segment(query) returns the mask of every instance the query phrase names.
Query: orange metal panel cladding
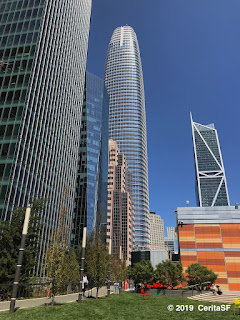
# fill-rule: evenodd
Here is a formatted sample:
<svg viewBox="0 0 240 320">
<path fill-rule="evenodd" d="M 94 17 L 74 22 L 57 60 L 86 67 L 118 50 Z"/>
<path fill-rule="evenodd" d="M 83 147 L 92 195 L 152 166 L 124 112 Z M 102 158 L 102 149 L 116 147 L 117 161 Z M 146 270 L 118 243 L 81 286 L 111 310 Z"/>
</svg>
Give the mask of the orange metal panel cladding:
<svg viewBox="0 0 240 320">
<path fill-rule="evenodd" d="M 231 283 L 229 285 L 229 289 L 232 291 L 240 291 L 240 284 L 239 283 L 235 284 Z"/>
<path fill-rule="evenodd" d="M 228 272 L 231 271 L 233 271 L 240 270 L 240 264 L 238 263 L 226 263 L 226 265 Z"/>
<path fill-rule="evenodd" d="M 197 243 L 197 248 L 222 248 L 222 243 Z"/>
<path fill-rule="evenodd" d="M 240 257 L 240 252 L 226 251 L 225 253 L 225 257 Z"/>
<path fill-rule="evenodd" d="M 220 258 L 224 259 L 224 256 L 222 251 L 215 251 L 213 252 L 209 251 L 199 251 L 198 253 L 198 257 L 201 258 Z"/>
<path fill-rule="evenodd" d="M 195 241 L 180 241 L 180 248 L 195 248 Z"/>
<path fill-rule="evenodd" d="M 236 277 L 240 278 L 240 271 L 237 271 L 240 269 L 232 271 L 228 270 L 228 277 L 233 278 L 238 278 Z M 240 265 L 239 266 L 240 268 Z"/>
<path fill-rule="evenodd" d="M 232 251 L 215 251 L 215 249 L 221 249 L 223 244 L 225 248 L 240 248 L 240 224 L 207 224 L 206 226 L 202 225 L 183 225 L 182 227 L 178 226 L 179 234 L 179 244 L 180 250 L 184 248 L 195 249 L 196 245 L 198 249 L 210 249 L 210 251 L 181 251 L 181 261 L 185 270 L 190 264 L 198 262 L 212 270 L 219 275 L 216 283 L 221 285 L 224 290 L 228 290 L 228 282 L 229 284 L 229 290 L 240 291 L 240 285 L 239 281 L 240 275 L 240 252 Z"/>
<path fill-rule="evenodd" d="M 220 236 L 220 230 L 219 226 L 214 227 L 210 227 L 206 226 L 207 227 L 201 227 L 195 226 L 195 234 L 202 234 L 200 233 L 207 234 L 205 233 L 212 234 L 219 234 Z"/>
<path fill-rule="evenodd" d="M 182 225 L 180 226 L 179 224 L 178 228 L 179 230 L 186 231 L 194 231 L 194 225 Z"/>
<path fill-rule="evenodd" d="M 228 284 L 228 283 L 227 279 L 222 278 L 218 278 L 216 282 L 218 284 Z"/>
</svg>

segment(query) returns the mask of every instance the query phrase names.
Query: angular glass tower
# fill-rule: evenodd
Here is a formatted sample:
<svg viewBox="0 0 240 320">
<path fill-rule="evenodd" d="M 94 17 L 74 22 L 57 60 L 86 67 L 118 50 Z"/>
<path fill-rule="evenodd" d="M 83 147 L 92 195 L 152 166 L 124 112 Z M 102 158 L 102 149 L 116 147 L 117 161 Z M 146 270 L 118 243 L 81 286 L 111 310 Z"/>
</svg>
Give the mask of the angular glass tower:
<svg viewBox="0 0 240 320">
<path fill-rule="evenodd" d="M 214 127 L 214 124 L 207 125 L 203 125 L 193 122 L 191 114 L 191 121 L 193 140 L 195 164 L 196 180 L 196 191 L 198 206 L 202 207 L 221 206 L 230 206 L 229 199 L 226 178 L 223 163 L 217 131 Z"/>
<path fill-rule="evenodd" d="M 77 182 L 76 191 L 76 204 L 74 212 L 73 225 L 71 240 L 72 246 L 77 247 L 80 243 L 82 239 L 83 227 L 87 225 L 87 233 L 89 234 L 101 223 L 106 225 L 107 213 L 107 193 L 108 171 L 108 147 L 109 97 L 103 80 L 92 74 L 87 71 L 82 114 L 81 133 Z M 97 216 L 101 211 L 102 217 Z"/>
<path fill-rule="evenodd" d="M 142 68 L 140 54 L 137 37 L 132 27 L 128 26 L 116 28 L 113 33 L 109 45 L 106 60 L 104 78 L 110 100 L 109 107 L 109 137 L 117 142 L 120 152 L 124 154 L 128 163 L 129 170 L 132 172 L 133 181 L 132 192 L 132 197 L 135 209 L 135 245 L 137 250 L 144 250 L 149 248 L 150 242 L 149 198 L 148 189 L 148 167 L 147 146 L 146 125 L 145 102 Z"/>
<path fill-rule="evenodd" d="M 71 224 L 74 205 L 80 135 L 81 113 L 83 98 L 91 9 L 91 0 L 25 0 L 21 1 L 3 0 L 0 6 L 0 80 L 0 115 L 1 119 L 0 136 L 0 200 L 1 220 L 11 220 L 11 211 L 18 206 L 26 206 L 29 200 L 37 198 L 48 199 L 46 208 L 42 215 L 43 228 L 40 246 L 40 256 L 38 261 L 37 274 L 44 274 L 42 262 L 53 228 L 57 227 L 61 201 L 65 188 L 69 189 L 65 207 L 67 211 L 66 225 Z"/>
</svg>

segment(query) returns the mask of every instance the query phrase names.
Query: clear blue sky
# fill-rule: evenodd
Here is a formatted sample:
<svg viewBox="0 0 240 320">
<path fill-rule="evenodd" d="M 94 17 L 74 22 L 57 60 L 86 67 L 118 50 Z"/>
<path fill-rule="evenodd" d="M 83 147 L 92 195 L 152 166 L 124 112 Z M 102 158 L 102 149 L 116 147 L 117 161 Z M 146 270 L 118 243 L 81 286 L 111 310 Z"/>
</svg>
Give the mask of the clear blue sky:
<svg viewBox="0 0 240 320">
<path fill-rule="evenodd" d="M 128 24 L 134 28 L 138 38 L 141 54 L 145 89 L 148 145 L 150 210 L 159 213 L 164 220 L 165 227 L 175 225 L 176 221 L 174 211 L 177 207 L 185 206 L 186 199 L 190 201 L 190 205 L 195 206 L 195 179 L 192 141 L 189 112 L 192 111 L 194 121 L 206 124 L 214 122 L 219 135 L 231 203 L 240 202 L 240 149 L 239 145 L 240 137 L 240 0 L 97 0 L 93 1 L 88 60 L 88 70 L 102 78 L 108 45 L 112 32 L 116 27 Z"/>
</svg>

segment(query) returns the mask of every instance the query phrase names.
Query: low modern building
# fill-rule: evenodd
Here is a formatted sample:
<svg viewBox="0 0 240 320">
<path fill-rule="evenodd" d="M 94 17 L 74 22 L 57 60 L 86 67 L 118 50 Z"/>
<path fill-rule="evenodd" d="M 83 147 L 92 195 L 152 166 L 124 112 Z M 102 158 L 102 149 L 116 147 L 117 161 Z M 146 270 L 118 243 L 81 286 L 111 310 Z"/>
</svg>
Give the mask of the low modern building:
<svg viewBox="0 0 240 320">
<path fill-rule="evenodd" d="M 132 255 L 131 263 L 132 268 L 134 265 L 135 264 L 144 260 L 149 261 L 150 261 L 154 269 L 157 265 L 158 264 L 169 259 L 168 253 L 166 250 L 162 249 L 162 250 L 143 251 L 136 251 L 132 252 L 131 257 Z"/>
<path fill-rule="evenodd" d="M 218 276 L 216 283 L 220 285 L 223 290 L 240 291 L 240 210 L 236 204 L 236 207 L 230 206 L 208 207 L 186 207 L 177 209 L 177 216 L 178 234 L 180 258 L 184 270 L 193 263 L 199 263 L 214 271 Z"/>
<path fill-rule="evenodd" d="M 164 225 L 163 221 L 160 216 L 161 215 L 158 215 L 154 212 L 150 212 L 150 249 L 153 250 L 162 250 L 165 248 L 164 237 Z"/>
<path fill-rule="evenodd" d="M 108 95 L 103 80 L 87 71 L 86 76 L 83 107 L 82 112 L 81 132 L 79 154 L 76 194 L 71 241 L 71 245 L 76 247 L 82 242 L 83 227 L 87 226 L 87 234 L 89 234 L 103 223 L 106 227 L 107 213 L 107 192 L 108 170 L 108 130 L 109 102 Z"/>
<path fill-rule="evenodd" d="M 131 193 L 132 187 L 132 176 L 129 170 L 125 156 L 119 150 L 117 144 L 114 140 L 110 139 L 109 142 L 109 154 L 108 177 L 108 191 L 107 214 L 107 239 L 106 241 L 108 244 L 111 237 L 111 242 L 112 254 L 119 257 L 120 256 L 125 257 L 127 266 L 131 264 L 131 252 L 133 251 L 135 244 L 134 205 L 132 201 Z"/>
</svg>

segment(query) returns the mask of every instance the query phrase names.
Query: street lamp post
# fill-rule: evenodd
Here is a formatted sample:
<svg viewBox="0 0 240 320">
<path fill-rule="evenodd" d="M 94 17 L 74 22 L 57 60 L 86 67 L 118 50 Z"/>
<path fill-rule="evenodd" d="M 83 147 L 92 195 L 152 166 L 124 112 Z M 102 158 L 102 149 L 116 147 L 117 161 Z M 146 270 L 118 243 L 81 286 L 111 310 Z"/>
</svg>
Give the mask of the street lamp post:
<svg viewBox="0 0 240 320">
<path fill-rule="evenodd" d="M 122 261 L 122 246 L 120 246 L 119 257 L 121 269 L 122 269 L 122 265 L 121 267 Z M 120 279 L 119 282 L 119 291 L 121 294 L 122 288 L 122 279 Z"/>
<path fill-rule="evenodd" d="M 17 295 L 19 280 L 21 269 L 23 258 L 24 251 L 27 234 L 28 230 L 28 227 L 30 216 L 31 209 L 29 204 L 26 210 L 23 228 L 22 233 L 21 243 L 19 251 L 17 264 L 15 274 L 12 294 L 10 306 L 10 312 L 14 312 L 15 310 L 15 305 L 17 297 Z"/>
<path fill-rule="evenodd" d="M 109 260 L 109 266 L 108 275 L 107 290 L 107 297 L 111 296 L 110 295 L 110 259 Z M 110 258 L 111 252 L 111 243 L 112 245 L 111 241 L 111 237 L 109 240 L 109 258 Z"/>
<path fill-rule="evenodd" d="M 83 229 L 82 247 L 82 254 L 81 261 L 80 278 L 80 285 L 78 299 L 78 303 L 81 303 L 82 301 L 83 290 L 82 289 L 83 281 L 83 277 L 85 261 L 85 255 L 86 241 L 86 237 L 87 229 L 85 226 Z"/>
</svg>

